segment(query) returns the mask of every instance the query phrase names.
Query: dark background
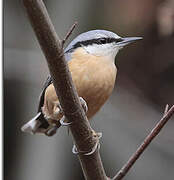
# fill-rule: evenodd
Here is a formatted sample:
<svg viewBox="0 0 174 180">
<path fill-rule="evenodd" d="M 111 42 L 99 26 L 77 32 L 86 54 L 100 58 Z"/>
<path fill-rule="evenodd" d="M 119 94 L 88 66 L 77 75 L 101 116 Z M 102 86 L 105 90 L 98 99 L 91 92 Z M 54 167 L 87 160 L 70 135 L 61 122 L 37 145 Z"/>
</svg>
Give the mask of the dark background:
<svg viewBox="0 0 174 180">
<path fill-rule="evenodd" d="M 174 6 L 174 0 L 112 0 L 108 1 L 100 0 L 91 0 L 87 1 L 75 0 L 70 1 L 66 0 L 48 0 L 43 2 L 45 2 L 58 34 L 62 39 L 67 31 L 74 22 L 78 20 L 78 25 L 70 39 L 83 32 L 93 29 L 106 29 L 117 33 L 121 36 L 142 36 L 143 40 L 133 44 L 123 49 L 116 57 L 116 64 L 118 68 L 118 74 L 115 88 L 111 98 L 107 102 L 100 112 L 94 117 L 91 123 L 93 128 L 98 132 L 102 132 L 103 136 L 101 140 L 101 156 L 108 176 L 113 177 L 116 173 L 128 159 L 152 128 L 162 116 L 166 103 L 173 104 L 174 100 Z M 72 143 L 71 135 L 69 137 L 66 128 L 61 128 L 55 136 L 51 138 L 39 135 L 34 136 L 20 132 L 21 126 L 35 115 L 37 107 L 38 99 L 42 86 L 48 74 L 46 62 L 28 20 L 21 0 L 17 1 L 6 0 L 4 3 L 4 113 L 4 124 L 5 128 L 4 135 L 4 167 L 6 180 L 54 180 L 63 179 L 72 180 L 83 179 L 83 177 L 77 157 L 71 153 Z M 170 180 L 174 178 L 174 122 L 172 118 L 168 123 L 163 130 L 141 157 L 127 175 L 125 180 L 145 180 L 149 179 L 157 180 L 161 179 Z"/>
</svg>

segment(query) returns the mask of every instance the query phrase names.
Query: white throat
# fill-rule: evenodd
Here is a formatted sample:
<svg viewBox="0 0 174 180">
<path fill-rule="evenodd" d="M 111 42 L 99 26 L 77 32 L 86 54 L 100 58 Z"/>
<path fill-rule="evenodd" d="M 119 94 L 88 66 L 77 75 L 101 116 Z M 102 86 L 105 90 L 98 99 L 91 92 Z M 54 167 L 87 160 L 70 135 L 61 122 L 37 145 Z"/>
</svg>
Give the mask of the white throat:
<svg viewBox="0 0 174 180">
<path fill-rule="evenodd" d="M 97 56 L 105 56 L 110 59 L 110 60 L 114 62 L 115 60 L 115 58 L 120 48 L 113 43 L 109 43 L 111 44 L 95 44 L 87 46 L 83 46 L 83 47 L 87 52 L 87 53 Z"/>
</svg>

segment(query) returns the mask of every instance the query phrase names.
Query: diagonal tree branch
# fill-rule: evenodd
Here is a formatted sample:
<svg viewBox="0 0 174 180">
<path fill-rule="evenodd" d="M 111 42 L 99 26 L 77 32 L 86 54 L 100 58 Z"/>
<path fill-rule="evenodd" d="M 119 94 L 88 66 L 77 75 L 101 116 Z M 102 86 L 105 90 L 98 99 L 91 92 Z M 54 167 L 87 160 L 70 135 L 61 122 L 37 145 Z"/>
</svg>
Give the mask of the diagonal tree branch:
<svg viewBox="0 0 174 180">
<path fill-rule="evenodd" d="M 136 151 L 130 158 L 117 174 L 115 176 L 113 179 L 114 180 L 119 180 L 123 179 L 123 177 L 127 174 L 130 169 L 134 164 L 136 161 L 148 146 L 151 142 L 159 133 L 164 126 L 174 113 L 174 104 L 168 111 L 168 104 L 167 104 L 165 109 L 164 114 L 162 118 L 156 125 L 145 139 L 141 145 L 140 145 Z"/>
<path fill-rule="evenodd" d="M 52 23 L 50 19 L 45 6 L 41 0 L 23 0 L 24 5 L 31 23 L 40 45 L 45 56 L 46 57 L 51 76 L 52 76 L 54 86 L 61 105 L 63 109 L 65 115 L 67 119 L 74 123 L 70 127 L 73 137 L 76 146 L 79 151 L 90 151 L 96 144 L 98 140 L 95 136 L 93 136 L 92 130 L 85 114 L 81 106 L 77 93 L 73 84 L 72 79 L 70 73 L 68 69 L 67 63 L 63 54 L 62 43 L 61 45 L 60 40 L 56 33 Z M 107 178 L 103 167 L 98 148 L 92 155 L 86 156 L 80 153 L 78 156 L 80 160 L 84 175 L 86 179 L 91 180 L 106 180 Z"/>
</svg>

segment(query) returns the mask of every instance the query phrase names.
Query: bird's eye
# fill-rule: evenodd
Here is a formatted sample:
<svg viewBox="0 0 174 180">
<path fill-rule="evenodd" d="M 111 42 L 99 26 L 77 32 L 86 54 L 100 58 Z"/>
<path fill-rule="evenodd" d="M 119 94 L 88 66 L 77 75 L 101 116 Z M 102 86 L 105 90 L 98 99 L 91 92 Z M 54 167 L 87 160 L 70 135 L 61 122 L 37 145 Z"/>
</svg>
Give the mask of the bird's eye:
<svg viewBox="0 0 174 180">
<path fill-rule="evenodd" d="M 107 39 L 105 38 L 101 38 L 97 41 L 101 44 L 106 44 L 107 43 Z"/>
</svg>

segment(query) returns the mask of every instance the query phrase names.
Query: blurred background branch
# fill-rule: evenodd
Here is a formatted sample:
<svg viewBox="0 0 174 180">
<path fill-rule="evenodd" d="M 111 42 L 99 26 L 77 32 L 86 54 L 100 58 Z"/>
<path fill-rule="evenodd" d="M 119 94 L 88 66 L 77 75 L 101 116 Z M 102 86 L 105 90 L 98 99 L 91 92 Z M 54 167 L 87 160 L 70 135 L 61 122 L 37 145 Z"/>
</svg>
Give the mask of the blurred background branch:
<svg viewBox="0 0 174 180">
<path fill-rule="evenodd" d="M 132 155 L 129 159 L 121 169 L 114 177 L 113 180 L 119 180 L 123 179 L 124 176 L 128 173 L 130 169 L 141 155 L 149 145 L 153 139 L 157 136 L 167 122 L 172 116 L 174 113 L 174 105 L 168 110 L 169 107 L 167 103 L 162 119 L 156 124 L 156 125 L 144 140 L 141 145 L 137 148 L 136 152 L 132 154 Z"/>
</svg>

